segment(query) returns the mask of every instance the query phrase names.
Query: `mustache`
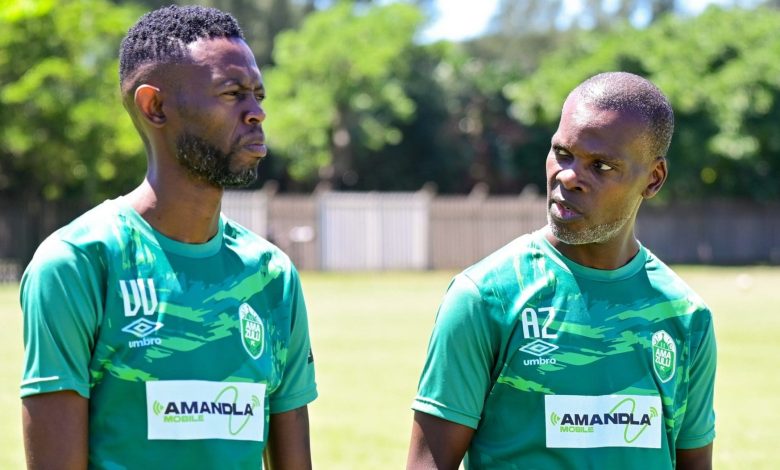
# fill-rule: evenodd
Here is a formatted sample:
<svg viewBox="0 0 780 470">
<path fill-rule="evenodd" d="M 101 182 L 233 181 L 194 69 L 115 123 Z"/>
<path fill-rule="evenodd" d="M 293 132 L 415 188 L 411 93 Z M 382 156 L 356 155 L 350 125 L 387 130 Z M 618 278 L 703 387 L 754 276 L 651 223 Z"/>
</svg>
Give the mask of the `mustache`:
<svg viewBox="0 0 780 470">
<path fill-rule="evenodd" d="M 265 136 L 262 131 L 258 131 L 236 138 L 233 146 L 237 147 L 254 144 L 265 144 Z"/>
<path fill-rule="evenodd" d="M 551 190 L 549 196 L 550 203 L 555 202 L 560 204 L 569 209 L 581 214 L 583 211 L 577 204 L 573 203 L 565 198 L 564 197 L 561 190 L 560 191 L 560 186 L 557 186 Z"/>
</svg>

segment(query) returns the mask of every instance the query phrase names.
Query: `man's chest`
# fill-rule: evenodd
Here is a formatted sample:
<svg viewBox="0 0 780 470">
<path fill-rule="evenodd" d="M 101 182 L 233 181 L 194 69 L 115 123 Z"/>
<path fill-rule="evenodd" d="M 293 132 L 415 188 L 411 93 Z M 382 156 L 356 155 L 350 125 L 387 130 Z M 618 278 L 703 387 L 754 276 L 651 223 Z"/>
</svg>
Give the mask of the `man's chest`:
<svg viewBox="0 0 780 470">
<path fill-rule="evenodd" d="M 279 362 L 274 360 L 271 344 L 275 341 L 284 343 L 288 332 L 278 324 L 289 316 L 289 309 L 278 286 L 272 282 L 256 282 L 256 274 L 249 269 L 225 269 L 223 265 L 203 264 L 203 275 L 196 270 L 180 270 L 170 263 L 157 263 L 154 268 L 112 269 L 106 281 L 102 320 L 92 366 L 122 370 L 130 370 L 150 380 L 224 380 L 231 377 L 263 382 L 272 390 L 279 382 Z"/>
</svg>

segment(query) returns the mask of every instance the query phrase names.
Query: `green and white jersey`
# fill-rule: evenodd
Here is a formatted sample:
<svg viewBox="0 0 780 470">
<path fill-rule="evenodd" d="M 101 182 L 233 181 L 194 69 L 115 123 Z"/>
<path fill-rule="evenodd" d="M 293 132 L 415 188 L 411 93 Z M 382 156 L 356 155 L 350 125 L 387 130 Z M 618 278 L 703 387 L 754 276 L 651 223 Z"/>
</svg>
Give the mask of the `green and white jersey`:
<svg viewBox="0 0 780 470">
<path fill-rule="evenodd" d="M 598 270 L 579 265 L 561 255 L 539 232 L 521 237 L 454 278 L 438 313 L 413 409 L 476 429 L 465 459 L 466 468 L 479 469 L 526 468 L 533 469 L 576 468 L 655 469 L 674 468 L 676 448 L 699 448 L 714 440 L 713 392 L 716 358 L 711 312 L 685 283 L 643 246 L 628 264 L 616 270 Z"/>
<path fill-rule="evenodd" d="M 222 216 L 217 235 L 205 244 L 185 244 L 168 238 L 153 229 L 123 198 L 104 202 L 52 235 L 41 245 L 24 274 L 21 286 L 21 302 L 24 315 L 25 360 L 21 396 L 72 389 L 89 400 L 89 462 L 91 468 L 119 469 L 164 468 L 259 468 L 268 432 L 269 413 L 285 412 L 310 403 L 317 396 L 305 305 L 297 273 L 287 256 L 263 239 Z"/>
</svg>

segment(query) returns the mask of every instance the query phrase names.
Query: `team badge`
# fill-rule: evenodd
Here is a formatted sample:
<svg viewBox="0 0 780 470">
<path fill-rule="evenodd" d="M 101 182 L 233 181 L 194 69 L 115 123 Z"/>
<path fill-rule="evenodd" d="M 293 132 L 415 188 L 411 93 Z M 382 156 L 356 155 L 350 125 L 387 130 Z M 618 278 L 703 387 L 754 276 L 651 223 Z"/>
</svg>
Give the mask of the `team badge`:
<svg viewBox="0 0 780 470">
<path fill-rule="evenodd" d="M 263 354 L 265 343 L 265 329 L 262 320 L 249 304 L 245 303 L 240 306 L 239 311 L 242 344 L 247 352 L 252 358 L 257 359 Z"/>
<path fill-rule="evenodd" d="M 655 373 L 662 382 L 668 382 L 674 376 L 676 364 L 676 346 L 672 337 L 665 330 L 659 330 L 652 335 L 652 347 L 653 365 Z"/>
</svg>

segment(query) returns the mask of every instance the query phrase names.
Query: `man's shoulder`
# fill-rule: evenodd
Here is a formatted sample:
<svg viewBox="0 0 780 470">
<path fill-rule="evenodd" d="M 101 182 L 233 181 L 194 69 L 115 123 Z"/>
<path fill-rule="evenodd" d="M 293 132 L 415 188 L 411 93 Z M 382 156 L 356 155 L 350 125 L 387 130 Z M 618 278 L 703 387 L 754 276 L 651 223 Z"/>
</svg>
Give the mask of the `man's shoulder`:
<svg viewBox="0 0 780 470">
<path fill-rule="evenodd" d="M 25 270 L 24 278 L 26 279 L 34 273 L 38 276 L 46 276 L 50 274 L 56 276 L 60 273 L 69 271 L 78 272 L 82 275 L 100 269 L 104 260 L 105 246 L 113 236 L 117 213 L 110 201 L 106 201 L 82 214 L 69 223 L 49 235 L 38 247 L 33 257 Z"/>
<path fill-rule="evenodd" d="M 226 242 L 241 258 L 250 262 L 254 261 L 266 264 L 270 263 L 286 271 L 290 271 L 293 267 L 292 262 L 288 255 L 277 246 L 262 236 L 231 219 L 223 214 L 222 217 L 224 221 L 224 237 Z"/>
<path fill-rule="evenodd" d="M 529 233 L 515 239 L 466 269 L 462 273 L 476 284 L 480 290 L 493 290 L 497 288 L 504 288 L 518 285 L 518 276 L 526 276 L 529 271 L 527 267 L 533 260 L 545 256 L 541 248 L 539 240 L 539 232 Z"/>
<path fill-rule="evenodd" d="M 41 246 L 57 245 L 66 244 L 78 250 L 88 251 L 90 246 L 97 244 L 102 244 L 114 238 L 117 232 L 115 228 L 118 222 L 119 212 L 118 207 L 110 199 L 90 209 L 54 232 L 43 242 Z"/>
<path fill-rule="evenodd" d="M 666 299 L 687 315 L 692 314 L 699 319 L 710 322 L 711 313 L 703 298 L 674 270 L 647 249 L 647 256 L 645 267 L 647 278 L 660 297 Z"/>
<path fill-rule="evenodd" d="M 647 278 L 658 295 L 658 304 L 661 308 L 655 307 L 656 314 L 664 311 L 668 312 L 661 318 L 670 318 L 675 323 L 676 327 L 663 333 L 670 333 L 678 338 L 691 349 L 691 357 L 700 357 L 714 365 L 716 358 L 713 313 L 702 297 L 674 270 L 649 252 L 646 264 Z"/>
</svg>

